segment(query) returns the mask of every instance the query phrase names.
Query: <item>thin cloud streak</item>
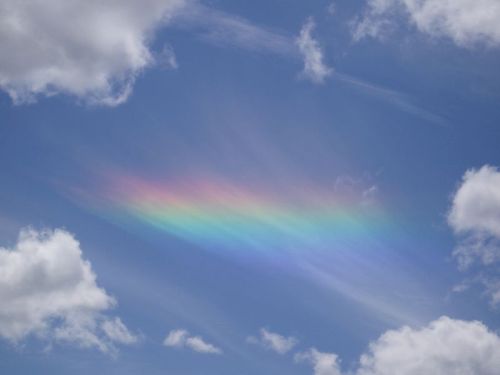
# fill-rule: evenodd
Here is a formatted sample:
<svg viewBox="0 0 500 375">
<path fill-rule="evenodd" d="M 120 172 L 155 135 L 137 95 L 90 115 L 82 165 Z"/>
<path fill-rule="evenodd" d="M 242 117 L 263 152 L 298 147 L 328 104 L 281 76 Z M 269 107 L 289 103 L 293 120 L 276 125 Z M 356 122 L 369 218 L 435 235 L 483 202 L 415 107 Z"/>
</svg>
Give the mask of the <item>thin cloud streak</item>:
<svg viewBox="0 0 500 375">
<path fill-rule="evenodd" d="M 420 325 L 429 317 L 421 315 L 418 311 L 413 311 L 411 306 L 407 306 L 403 300 L 397 300 L 395 292 L 390 295 L 377 295 L 373 294 L 373 290 L 356 285 L 349 279 L 324 270 L 317 266 L 309 263 L 303 265 L 305 271 L 307 271 L 311 279 L 324 287 L 337 293 L 358 304 L 362 309 L 372 312 L 373 317 L 387 325 L 396 327 L 402 324 Z"/>
<path fill-rule="evenodd" d="M 412 99 L 406 94 L 380 86 L 347 74 L 336 72 L 333 77 L 340 82 L 347 84 L 359 90 L 368 95 L 373 96 L 391 104 L 403 111 L 437 125 L 444 126 L 448 125 L 446 119 L 441 116 L 427 110 L 413 103 Z"/>
<path fill-rule="evenodd" d="M 257 25 L 246 19 L 226 12 L 215 9 L 196 3 L 194 3 L 182 10 L 173 22 L 173 27 L 198 32 L 202 39 L 216 45 L 223 46 L 234 47 L 257 52 L 263 52 L 281 55 L 287 57 L 300 58 L 299 50 L 294 42 L 294 38 L 281 31 L 267 27 Z"/>
<path fill-rule="evenodd" d="M 222 47 L 229 47 L 238 48 L 254 52 L 272 54 L 291 60 L 303 63 L 304 56 L 297 42 L 297 36 L 288 35 L 283 31 L 258 25 L 245 18 L 195 3 L 183 8 L 183 9 L 172 22 L 170 26 L 185 30 L 193 31 L 199 34 L 202 39 L 209 43 Z M 393 105 L 402 111 L 421 118 L 427 121 L 441 126 L 446 125 L 446 120 L 442 117 L 418 106 L 405 94 L 371 83 L 348 74 L 339 72 L 325 66 L 318 76 L 322 80 L 327 76 L 360 90 L 365 94 L 376 97 Z"/>
</svg>

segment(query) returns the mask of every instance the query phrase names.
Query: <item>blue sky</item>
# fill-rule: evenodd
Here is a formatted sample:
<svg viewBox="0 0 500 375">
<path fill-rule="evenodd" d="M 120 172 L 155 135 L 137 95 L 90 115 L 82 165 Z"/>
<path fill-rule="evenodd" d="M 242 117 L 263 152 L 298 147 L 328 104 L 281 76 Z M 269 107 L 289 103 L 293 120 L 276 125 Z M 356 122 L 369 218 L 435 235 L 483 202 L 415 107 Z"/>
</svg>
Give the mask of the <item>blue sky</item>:
<svg viewBox="0 0 500 375">
<path fill-rule="evenodd" d="M 89 2 L 37 1 L 25 2 L 0 1 L 0 264 L 0 371 L 11 374 L 47 373 L 168 374 L 297 374 L 334 375 L 497 374 L 500 367 L 500 180 L 499 123 L 500 115 L 500 5 L 494 0 L 448 2 L 437 0 L 297 1 L 249 2 L 169 0 Z"/>
</svg>

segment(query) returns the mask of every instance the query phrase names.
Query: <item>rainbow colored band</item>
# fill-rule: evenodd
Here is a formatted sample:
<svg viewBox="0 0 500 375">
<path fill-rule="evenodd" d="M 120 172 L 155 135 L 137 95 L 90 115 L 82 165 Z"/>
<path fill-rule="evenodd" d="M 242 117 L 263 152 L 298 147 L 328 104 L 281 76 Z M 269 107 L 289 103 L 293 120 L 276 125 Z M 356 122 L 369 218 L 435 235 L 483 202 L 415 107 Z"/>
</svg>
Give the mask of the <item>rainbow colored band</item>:
<svg viewBox="0 0 500 375">
<path fill-rule="evenodd" d="M 346 198 L 338 194 L 309 189 L 302 189 L 279 194 L 257 189 L 245 189 L 238 186 L 219 181 L 190 181 L 179 184 L 162 183 L 158 184 L 136 179 L 122 177 L 119 184 L 108 186 L 100 199 L 106 202 L 106 210 L 111 210 L 114 214 L 127 215 L 135 220 L 169 234 L 202 246 L 263 249 L 327 246 L 332 243 L 360 241 L 386 230 L 389 224 L 387 216 L 375 205 L 367 205 L 359 199 Z"/>
</svg>

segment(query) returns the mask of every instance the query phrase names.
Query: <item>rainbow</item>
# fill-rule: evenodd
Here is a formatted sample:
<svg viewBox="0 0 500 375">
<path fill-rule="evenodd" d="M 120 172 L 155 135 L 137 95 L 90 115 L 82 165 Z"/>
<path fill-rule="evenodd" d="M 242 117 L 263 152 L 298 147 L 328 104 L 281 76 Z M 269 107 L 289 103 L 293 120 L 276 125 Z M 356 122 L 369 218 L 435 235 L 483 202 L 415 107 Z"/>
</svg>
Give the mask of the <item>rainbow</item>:
<svg viewBox="0 0 500 375">
<path fill-rule="evenodd" d="M 273 249 L 283 249 L 326 248 L 336 243 L 358 242 L 386 230 L 390 223 L 386 214 L 376 204 L 366 205 L 358 198 L 348 197 L 311 187 L 295 186 L 291 189 L 244 187 L 213 178 L 187 179 L 181 183 L 153 182 L 136 178 L 120 176 L 112 179 L 113 183 L 99 190 L 98 199 L 93 195 L 94 208 L 105 216 L 117 218 L 124 217 L 203 247 L 223 249 L 250 249 L 266 251 Z"/>
</svg>

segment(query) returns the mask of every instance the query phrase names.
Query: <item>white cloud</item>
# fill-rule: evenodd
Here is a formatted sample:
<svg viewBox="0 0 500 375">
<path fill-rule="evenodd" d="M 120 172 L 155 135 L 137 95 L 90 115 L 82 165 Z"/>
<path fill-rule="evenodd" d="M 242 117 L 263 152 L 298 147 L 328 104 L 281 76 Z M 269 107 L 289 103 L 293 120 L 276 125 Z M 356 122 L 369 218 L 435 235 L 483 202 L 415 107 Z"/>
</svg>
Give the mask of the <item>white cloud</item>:
<svg viewBox="0 0 500 375">
<path fill-rule="evenodd" d="M 182 348 L 187 347 L 195 351 L 200 353 L 211 354 L 222 354 L 222 350 L 212 344 L 208 343 L 202 338 L 199 336 L 190 336 L 189 332 L 185 330 L 181 329 L 171 330 L 164 340 L 163 344 L 168 347 Z"/>
<path fill-rule="evenodd" d="M 492 375 L 497 374 L 500 367 L 500 336 L 490 331 L 480 322 L 469 322 L 442 317 L 421 329 L 413 329 L 409 327 L 388 331 L 370 345 L 369 352 L 362 356 L 357 375 L 418 375 L 425 374 L 440 375 L 459 374 Z"/>
<path fill-rule="evenodd" d="M 297 353 L 295 356 L 295 361 L 300 362 L 306 361 L 311 363 L 314 371 L 314 375 L 341 375 L 341 372 L 338 357 L 335 353 L 327 353 L 321 352 L 314 348 L 312 348 L 305 352 Z"/>
<path fill-rule="evenodd" d="M 138 339 L 135 335 L 131 334 L 127 327 L 123 323 L 120 318 L 116 317 L 113 319 L 105 320 L 102 324 L 102 329 L 108 338 L 115 342 L 126 344 L 132 344 L 138 341 Z"/>
<path fill-rule="evenodd" d="M 478 232 L 493 236 L 500 238 L 500 172 L 497 168 L 486 165 L 478 170 L 472 169 L 467 171 L 463 176 L 462 183 L 454 195 L 452 208 L 449 215 L 449 223 L 457 233 Z"/>
<path fill-rule="evenodd" d="M 104 2 L 96 0 L 41 0 L 29 1 L 5 0 L 0 3 L 0 50 L 9 52 L 0 54 L 0 87 L 8 93 L 15 103 L 35 101 L 37 96 L 48 96 L 58 93 L 66 93 L 77 97 L 85 102 L 106 105 L 116 105 L 125 101 L 131 92 L 136 77 L 142 70 L 154 61 L 149 46 L 153 31 L 186 1 L 184 0 L 113 0 Z"/>
<path fill-rule="evenodd" d="M 486 266 L 500 259 L 500 171 L 494 167 L 486 165 L 478 170 L 472 169 L 467 171 L 464 175 L 461 183 L 453 197 L 452 204 L 448 217 L 449 224 L 456 234 L 461 237 L 461 241 L 454 253 L 463 269 L 478 259 Z"/>
<path fill-rule="evenodd" d="M 296 346 L 298 342 L 296 338 L 291 336 L 287 337 L 281 335 L 270 331 L 262 327 L 259 332 L 261 336 L 257 337 L 251 336 L 247 338 L 247 341 L 254 344 L 258 344 L 270 350 L 272 350 L 280 354 L 284 354 L 288 352 Z"/>
<path fill-rule="evenodd" d="M 453 196 L 451 208 L 448 215 L 448 222 L 458 238 L 458 244 L 453 253 L 458 262 L 460 269 L 465 270 L 477 261 L 483 267 L 483 271 L 486 271 L 500 261 L 500 171 L 494 167 L 486 165 L 477 170 L 473 169 L 466 171 L 458 188 Z M 475 280 L 484 286 L 487 294 L 490 298 L 492 305 L 500 305 L 500 280 L 496 277 L 488 277 L 481 275 Z"/>
<path fill-rule="evenodd" d="M 302 73 L 303 77 L 308 79 L 315 83 L 323 83 L 327 77 L 331 75 L 333 70 L 324 63 L 324 58 L 322 49 L 317 40 L 312 36 L 315 26 L 314 20 L 312 18 L 308 18 L 304 24 L 296 41 L 304 60 L 304 68 Z"/>
<path fill-rule="evenodd" d="M 193 336 L 195 337 L 189 337 L 186 341 L 186 345 L 195 351 L 202 353 L 218 354 L 222 353 L 221 349 L 220 349 L 213 345 L 204 341 L 201 337 L 197 336 Z"/>
<path fill-rule="evenodd" d="M 171 347 L 182 347 L 185 343 L 187 336 L 188 338 L 188 332 L 185 330 L 179 329 L 177 330 L 172 330 L 167 336 L 164 340 L 163 344 L 166 346 Z"/>
<path fill-rule="evenodd" d="M 491 306 L 496 307 L 500 306 L 500 278 L 497 277 L 498 273 L 495 272 L 495 276 L 490 276 L 490 277 L 482 275 L 478 278 L 478 282 L 482 284 L 485 289 L 485 294 L 489 297 Z"/>
<path fill-rule="evenodd" d="M 90 262 L 83 259 L 80 245 L 71 234 L 61 229 L 53 231 L 38 232 L 34 230 L 22 230 L 15 248 L 0 248 L 0 332 L 0 336 L 12 342 L 18 342 L 30 335 L 35 335 L 48 340 L 72 342 L 83 347 L 95 347 L 104 352 L 115 352 L 114 342 L 128 344 L 136 341 L 135 336 L 130 333 L 120 319 L 107 317 L 102 313 L 116 305 L 115 300 L 96 284 L 96 276 L 92 270 Z"/>
<path fill-rule="evenodd" d="M 368 375 L 420 375 L 424 374 L 437 375 L 462 374 L 487 375 L 496 375 L 500 366 L 500 337 L 481 323 L 476 321 L 469 322 L 442 317 L 420 329 L 414 329 L 406 326 L 400 329 L 387 331 L 375 341 L 371 343 L 367 352 L 361 356 L 357 370 L 343 374 Z M 342 375 L 337 355 L 333 353 L 323 353 L 311 348 L 308 352 L 296 354 L 296 361 L 308 361 L 312 364 L 315 375 Z"/>
<path fill-rule="evenodd" d="M 435 0 L 368 0 L 365 15 L 354 23 L 353 37 L 358 40 L 366 36 L 381 37 L 393 25 L 396 18 L 408 18 L 410 23 L 416 27 L 420 32 L 425 33 L 433 37 L 445 37 L 450 39 L 459 46 L 469 47 L 479 44 L 494 46 L 500 45 L 500 24 L 498 20 L 500 16 L 500 3 L 496 0 L 455 0 L 451 1 Z"/>
</svg>

